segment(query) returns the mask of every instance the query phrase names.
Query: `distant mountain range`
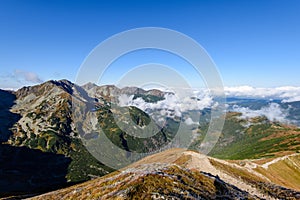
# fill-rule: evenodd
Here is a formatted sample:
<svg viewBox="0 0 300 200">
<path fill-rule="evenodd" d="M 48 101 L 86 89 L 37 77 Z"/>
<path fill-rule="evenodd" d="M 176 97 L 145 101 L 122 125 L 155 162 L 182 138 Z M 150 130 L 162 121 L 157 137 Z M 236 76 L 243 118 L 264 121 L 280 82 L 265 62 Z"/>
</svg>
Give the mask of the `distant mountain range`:
<svg viewBox="0 0 300 200">
<path fill-rule="evenodd" d="M 115 162 L 124 157 L 128 158 L 129 164 L 149 155 L 169 148 L 180 147 L 186 140 L 190 140 L 189 150 L 198 150 L 209 126 L 210 108 L 207 103 L 199 109 L 185 109 L 182 116 L 178 116 L 178 112 L 166 103 L 174 93 L 155 90 L 145 90 L 135 87 L 118 88 L 112 85 L 100 86 L 90 83 L 83 86 L 79 86 L 67 80 L 49 81 L 39 85 L 22 88 L 16 91 L 8 91 L 0 90 L 0 197 L 34 195 L 72 185 L 102 176 L 104 177 L 83 184 L 85 189 L 74 186 L 54 195 L 75 195 L 71 198 L 80 198 L 79 194 L 85 195 L 85 190 L 95 184 L 103 184 L 97 189 L 103 193 L 92 192 L 93 195 L 112 197 L 117 194 L 135 198 L 142 191 L 147 190 L 144 197 L 170 197 L 179 198 L 203 196 L 218 198 L 225 197 L 229 199 L 262 198 L 263 194 L 273 198 L 277 195 L 284 195 L 281 197 L 297 198 L 300 182 L 300 137 L 299 120 L 300 102 L 285 103 L 278 100 L 227 98 L 227 109 L 225 124 L 220 139 L 209 155 L 216 158 L 204 157 L 191 151 L 184 152 L 176 150 L 153 155 L 154 161 L 144 166 L 132 165 L 133 172 L 128 169 L 120 176 L 115 170 L 93 156 L 93 150 L 86 147 L 100 140 L 102 132 L 115 146 L 125 151 L 124 155 L 114 155 Z M 180 125 L 184 126 L 193 136 L 185 138 L 175 138 Z M 236 184 L 234 179 L 259 190 L 258 197 Z M 115 184 L 120 192 L 103 188 L 111 178 L 118 180 Z M 156 190 L 153 186 L 158 182 L 173 185 L 164 191 Z M 214 171 L 198 168 L 207 161 L 218 172 L 222 171 L 222 176 Z M 138 170 L 134 185 L 125 180 Z M 179 159 L 170 161 L 165 165 L 156 164 L 173 157 L 171 152 Z M 155 135 L 145 138 L 137 134 L 154 131 Z M 197 166 L 186 165 L 199 157 L 206 158 L 197 161 Z M 141 157 L 131 157 L 128 153 L 135 152 L 141 154 Z M 205 186 L 204 189 L 191 185 L 191 182 Z M 110 159 L 109 153 L 100 152 L 103 157 Z M 163 122 L 158 114 L 166 114 Z M 272 116 L 269 109 L 278 111 Z M 194 121 L 197 114 L 201 115 L 198 121 Z M 215 158 L 232 160 L 227 162 Z M 147 179 L 147 185 L 141 182 Z M 225 174 L 234 178 L 226 178 Z M 175 187 L 176 183 L 182 186 Z M 149 126 L 152 121 L 156 122 Z"/>
</svg>

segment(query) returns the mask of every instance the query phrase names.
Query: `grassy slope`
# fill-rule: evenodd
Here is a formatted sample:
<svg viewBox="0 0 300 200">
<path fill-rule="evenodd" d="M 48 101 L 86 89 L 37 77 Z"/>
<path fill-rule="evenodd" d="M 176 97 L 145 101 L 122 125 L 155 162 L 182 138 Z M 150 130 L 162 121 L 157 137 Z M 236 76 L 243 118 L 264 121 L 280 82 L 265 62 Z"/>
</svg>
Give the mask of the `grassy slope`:
<svg viewBox="0 0 300 200">
<path fill-rule="evenodd" d="M 176 165 L 169 165 L 162 168 L 153 164 L 140 166 L 143 171 L 139 172 L 139 167 L 135 168 L 131 168 L 122 173 L 116 173 L 94 180 L 62 190 L 32 199 L 96 199 L 101 197 L 101 199 L 150 199 L 164 197 L 164 198 L 183 199 L 231 199 L 235 197 L 238 197 L 250 199 L 255 199 L 250 195 L 237 189 L 225 183 L 219 179 L 207 176 L 197 171 L 191 171 L 180 167 Z M 143 168 L 147 167 L 148 171 Z"/>
<path fill-rule="evenodd" d="M 266 118 L 262 117 L 255 118 L 248 121 L 239 118 L 240 114 L 238 113 L 228 113 L 226 119 L 222 134 L 218 142 L 209 155 L 217 158 L 237 160 L 248 159 L 254 159 L 272 157 L 276 157 L 297 152 L 300 152 L 300 129 L 295 127 L 268 121 Z M 199 132 L 205 133 L 207 126 L 202 126 Z M 198 143 L 198 145 L 201 141 L 201 136 Z M 194 143 L 193 148 L 197 145 Z M 250 121 L 251 125 L 248 124 Z"/>
<path fill-rule="evenodd" d="M 252 162 L 256 163 L 258 167 L 254 169 L 274 183 L 280 185 L 300 191 L 300 159 L 299 154 L 276 162 L 272 164 L 266 169 L 260 166 L 265 163 L 284 156 L 300 152 L 300 129 L 296 127 L 268 121 L 265 117 L 260 117 L 246 120 L 239 118 L 240 114 L 238 113 L 228 113 L 222 134 L 217 144 L 210 153 L 210 156 L 222 159 L 237 160 L 236 163 L 243 163 Z M 240 176 L 248 172 L 237 171 L 235 175 Z M 219 166 L 219 168 L 227 169 L 228 172 L 233 171 L 224 166 Z M 244 178 L 251 177 L 248 181 L 254 180 L 259 181 L 248 175 Z M 200 131 L 205 132 L 205 127 L 204 125 Z"/>
<path fill-rule="evenodd" d="M 213 159 L 210 159 L 211 164 L 220 170 L 223 171 L 228 174 L 237 178 L 239 178 L 248 183 L 259 189 L 262 192 L 275 198 L 284 199 L 294 199 L 296 200 L 299 196 L 300 198 L 300 193 L 289 189 L 282 188 L 281 186 L 276 185 L 272 184 L 275 183 L 279 183 L 272 179 L 273 183 L 267 182 L 263 179 L 255 174 L 249 173 L 249 171 L 245 169 L 239 168 L 224 164 Z M 273 176 L 277 177 L 275 172 L 271 170 L 272 171 L 266 171 L 262 174 L 269 177 Z M 295 187 L 297 188 L 290 187 L 290 188 L 295 189 L 299 191 L 299 186 Z M 289 177 L 285 177 L 285 182 L 289 181 Z M 280 184 L 283 185 L 288 186 L 285 184 Z M 299 185 L 299 181 L 297 184 Z"/>
<path fill-rule="evenodd" d="M 279 161 L 273 164 L 269 165 L 270 166 L 266 169 L 262 167 L 259 167 L 255 169 L 257 171 L 265 176 L 273 182 L 286 187 L 294 189 L 300 191 L 300 155 L 294 155 L 296 156 L 291 156 L 285 159 Z"/>
<path fill-rule="evenodd" d="M 200 197 L 208 199 L 213 199 L 217 198 L 224 199 L 231 199 L 235 197 L 242 197 L 238 195 L 247 195 L 247 193 L 240 193 L 240 190 L 236 190 L 231 186 L 225 184 L 218 178 L 208 174 L 199 172 L 197 169 L 188 167 L 190 162 L 197 158 L 195 153 L 190 154 L 182 149 L 171 149 L 166 151 L 153 155 L 147 157 L 119 171 L 114 172 L 103 177 L 87 182 L 47 194 L 33 199 L 96 199 L 100 197 L 104 199 L 149 199 L 154 196 L 159 197 L 172 197 L 180 199 Z M 213 158 L 208 158 L 212 166 L 235 178 L 237 182 L 245 182 L 254 186 L 266 195 L 266 197 L 271 196 L 283 199 L 297 199 L 296 195 L 300 195 L 300 193 L 268 183 L 265 179 L 249 171 L 245 168 L 236 166 Z M 243 197 L 251 199 L 251 195 Z M 173 162 L 177 165 L 172 165 Z"/>
</svg>

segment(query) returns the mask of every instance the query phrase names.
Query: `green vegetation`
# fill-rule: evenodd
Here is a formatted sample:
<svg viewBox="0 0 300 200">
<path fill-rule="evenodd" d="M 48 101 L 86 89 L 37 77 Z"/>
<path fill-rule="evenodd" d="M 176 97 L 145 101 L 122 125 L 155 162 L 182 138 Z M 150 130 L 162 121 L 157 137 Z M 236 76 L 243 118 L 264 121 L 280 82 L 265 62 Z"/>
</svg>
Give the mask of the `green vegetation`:
<svg viewBox="0 0 300 200">
<path fill-rule="evenodd" d="M 145 138 L 140 138 L 133 135 L 139 131 L 145 131 L 142 127 L 148 125 L 150 121 L 150 117 L 146 113 L 135 107 L 131 107 L 127 108 L 118 107 L 112 111 L 110 107 L 103 107 L 97 111 L 98 117 L 98 121 L 102 129 L 106 135 L 110 140 L 112 142 L 119 147 L 127 151 L 142 152 L 149 152 L 154 151 L 161 147 L 165 145 L 175 136 L 176 132 L 174 129 L 179 126 L 179 123 L 174 121 L 170 119 L 168 121 L 170 124 L 161 129 L 158 126 L 154 127 L 148 127 L 147 131 L 151 133 L 155 131 L 157 133 L 151 137 Z M 119 121 L 127 126 L 128 130 L 124 131 L 120 129 L 114 118 L 114 113 L 123 113 L 119 117 L 126 116 L 130 116 L 132 119 L 123 118 L 125 119 L 120 118 Z M 128 120 L 131 120 L 136 124 L 133 126 L 128 126 L 125 124 L 129 123 Z M 171 124 L 172 122 L 172 126 L 168 126 Z M 155 130 L 159 130 L 158 132 Z"/>
<path fill-rule="evenodd" d="M 67 180 L 74 182 L 80 182 L 88 180 L 93 177 L 102 176 L 108 173 L 113 171 L 113 170 L 99 162 L 97 159 L 92 156 L 82 144 L 82 143 L 80 139 L 72 139 L 71 145 L 74 149 L 73 150 L 69 152 L 69 156 L 72 160 L 68 168 Z"/>
<path fill-rule="evenodd" d="M 18 142 L 33 149 L 38 149 L 44 152 L 49 152 L 58 154 L 62 154 L 71 159 L 66 176 L 68 182 L 80 182 L 88 180 L 94 176 L 102 176 L 114 170 L 107 167 L 101 163 L 89 153 L 85 147 L 82 143 L 81 139 L 58 134 L 58 133 L 52 130 L 49 130 L 38 135 L 31 136 L 30 138 L 22 138 L 18 137 Z"/>
<path fill-rule="evenodd" d="M 277 122 L 272 122 L 263 117 L 258 117 L 247 121 L 238 117 L 241 115 L 238 113 L 227 113 L 226 119 L 223 130 L 218 142 L 210 153 L 209 155 L 217 158 L 238 160 L 247 159 L 253 159 L 274 157 L 285 152 L 296 152 L 300 150 L 300 131 L 294 127 L 281 124 Z M 191 149 L 196 149 L 203 139 L 207 129 L 207 124 L 199 128 L 200 136 L 196 142 L 191 145 Z"/>
</svg>

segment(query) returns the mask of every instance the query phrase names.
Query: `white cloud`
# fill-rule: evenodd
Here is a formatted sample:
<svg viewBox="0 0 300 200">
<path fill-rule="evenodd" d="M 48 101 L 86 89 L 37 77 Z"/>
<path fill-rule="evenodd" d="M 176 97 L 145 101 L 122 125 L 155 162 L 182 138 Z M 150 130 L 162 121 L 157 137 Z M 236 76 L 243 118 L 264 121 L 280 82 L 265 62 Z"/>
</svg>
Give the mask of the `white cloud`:
<svg viewBox="0 0 300 200">
<path fill-rule="evenodd" d="M 200 123 L 194 122 L 189 116 L 184 122 L 188 125 L 197 125 Z"/>
<path fill-rule="evenodd" d="M 17 69 L 18 70 L 14 70 L 14 74 L 13 72 L 15 78 L 19 81 L 25 81 L 31 83 L 42 83 L 43 81 L 37 74 L 33 72 L 25 71 Z"/>
<path fill-rule="evenodd" d="M 252 118 L 260 116 L 265 116 L 271 121 L 278 121 L 283 123 L 287 123 L 289 121 L 285 118 L 288 116 L 287 110 L 282 109 L 279 104 L 275 103 L 270 103 L 268 106 L 264 107 L 263 107 L 259 110 L 253 110 L 247 107 L 241 107 L 237 105 L 234 105 L 232 109 L 232 111 L 238 112 L 242 113 L 242 118 Z"/>
<path fill-rule="evenodd" d="M 16 91 L 20 88 L 15 88 L 9 87 L 11 88 L 5 87 L 0 87 L 1 90 L 12 91 Z"/>
<path fill-rule="evenodd" d="M 257 88 L 249 86 L 240 86 L 236 87 L 224 87 L 225 93 L 228 97 L 242 97 L 259 98 L 280 99 L 284 102 L 300 101 L 300 87 L 289 86 L 270 88 Z"/>
<path fill-rule="evenodd" d="M 166 99 L 153 103 L 146 102 L 141 98 L 133 99 L 133 95 L 130 96 L 122 94 L 124 95 L 120 95 L 119 100 L 119 105 L 122 106 L 134 106 L 144 111 L 155 111 L 153 110 L 159 111 L 161 116 L 167 116 L 171 117 L 176 116 L 181 117 L 183 112 L 189 111 L 192 110 L 203 110 L 204 108 L 208 108 L 212 106 L 213 104 L 213 98 L 206 94 L 197 95 L 193 94 L 187 95 L 181 95 L 181 97 L 177 97 L 176 95 L 172 94 L 167 94 L 163 97 Z"/>
</svg>

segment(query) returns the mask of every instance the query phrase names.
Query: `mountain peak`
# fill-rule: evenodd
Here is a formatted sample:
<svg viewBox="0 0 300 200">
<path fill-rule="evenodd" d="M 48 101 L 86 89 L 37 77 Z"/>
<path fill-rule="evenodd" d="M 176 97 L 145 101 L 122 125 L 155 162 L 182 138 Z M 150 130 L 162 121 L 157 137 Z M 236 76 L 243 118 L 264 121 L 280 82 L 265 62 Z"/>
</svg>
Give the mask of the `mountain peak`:
<svg viewBox="0 0 300 200">
<path fill-rule="evenodd" d="M 65 79 L 64 79 L 56 81 L 57 80 L 51 80 L 44 82 L 44 83 L 32 86 L 25 86 L 16 91 L 15 93 L 18 99 L 26 96 L 32 93 L 36 96 L 44 95 L 48 96 L 45 94 L 48 93 L 55 87 L 58 87 L 70 94 L 74 93 L 73 92 L 73 89 L 72 89 L 74 85 L 73 83 Z"/>
<path fill-rule="evenodd" d="M 56 80 L 51 80 L 50 82 L 55 85 L 60 87 L 70 94 L 74 93 L 73 92 L 73 88 L 75 84 L 65 79 L 61 79 L 63 80 L 54 81 Z"/>
<path fill-rule="evenodd" d="M 98 85 L 94 84 L 96 83 L 89 82 L 81 86 L 83 88 L 86 90 L 89 90 L 93 88 L 98 87 Z"/>
</svg>

